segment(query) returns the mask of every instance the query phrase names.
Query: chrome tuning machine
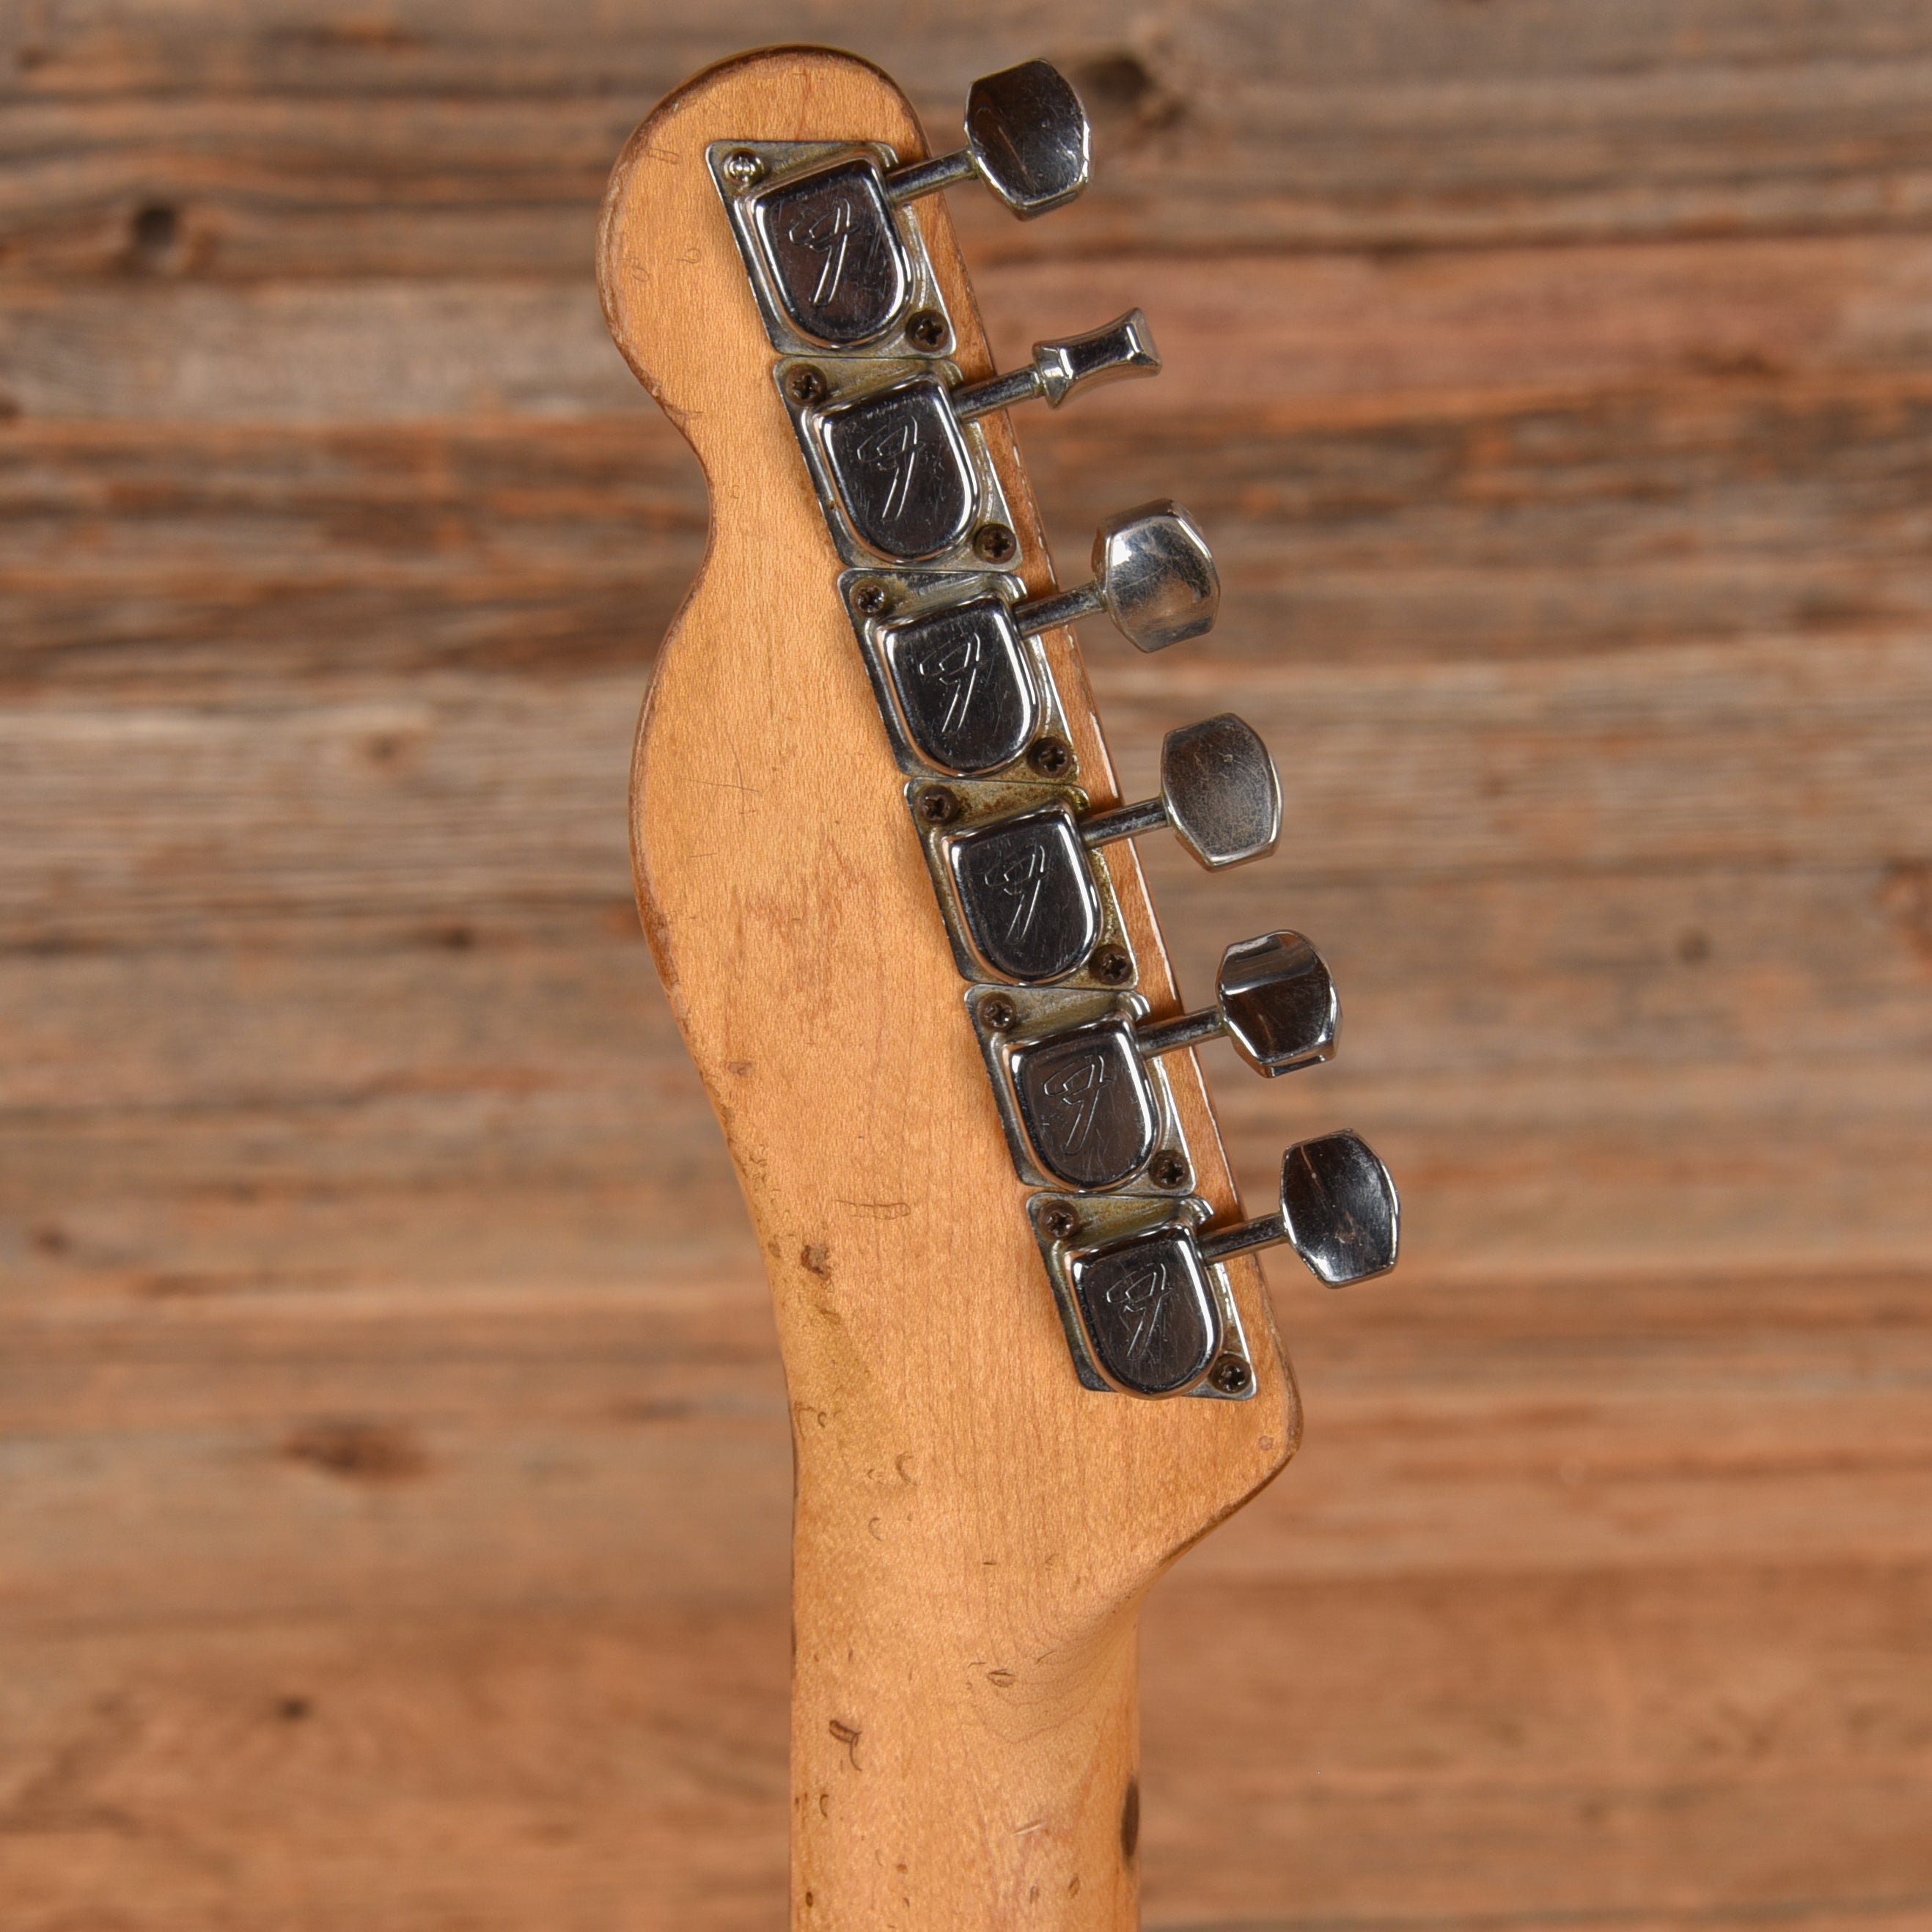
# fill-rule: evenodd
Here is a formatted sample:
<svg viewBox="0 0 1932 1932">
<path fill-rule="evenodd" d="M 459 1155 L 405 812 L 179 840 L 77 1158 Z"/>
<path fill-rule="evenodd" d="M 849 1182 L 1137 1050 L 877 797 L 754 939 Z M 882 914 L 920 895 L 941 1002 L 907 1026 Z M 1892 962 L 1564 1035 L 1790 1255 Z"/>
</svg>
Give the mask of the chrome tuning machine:
<svg viewBox="0 0 1932 1932">
<path fill-rule="evenodd" d="M 920 239 L 896 214 L 905 203 L 976 177 L 1016 215 L 1028 220 L 1066 204 L 1084 190 L 1090 174 L 1088 118 L 1072 86 L 1048 63 L 1035 60 L 977 80 L 969 92 L 964 148 L 934 158 L 894 164 L 887 150 L 822 144 L 716 144 L 712 171 L 734 207 L 734 222 L 767 290 L 790 325 L 808 341 L 840 350 L 877 344 L 931 288 Z"/>
<path fill-rule="evenodd" d="M 833 392 L 824 365 L 816 362 L 782 363 L 776 372 L 821 490 L 866 550 L 881 559 L 918 563 L 956 550 L 973 531 L 990 496 L 980 453 L 968 439 L 968 427 L 980 416 L 1038 398 L 1057 408 L 1077 391 L 1114 380 L 1157 374 L 1161 365 L 1144 315 L 1137 308 L 1087 334 L 1037 344 L 1026 368 L 972 384 L 947 380 L 943 364 L 888 365 L 898 373 L 884 382 L 861 365 L 843 364 L 836 374 L 861 379 L 856 392 Z"/>
<path fill-rule="evenodd" d="M 1357 1134 L 1346 1130 L 1295 1144 L 1284 1155 L 1278 1212 L 1221 1231 L 1205 1229 L 1170 1206 L 1162 1219 L 1126 1232 L 1117 1232 L 1135 1198 L 1115 1196 L 1112 1226 L 1088 1232 L 1079 1204 L 1047 1195 L 1034 1198 L 1034 1220 L 1082 1372 L 1097 1371 L 1104 1384 L 1139 1396 L 1161 1397 L 1204 1390 L 1211 1370 L 1240 1363 L 1220 1392 L 1238 1394 L 1247 1386 L 1245 1353 L 1230 1331 L 1228 1299 L 1213 1266 L 1240 1252 L 1288 1242 L 1318 1278 L 1332 1287 L 1368 1279 L 1394 1267 L 1399 1246 L 1399 1203 L 1384 1166 Z"/>
<path fill-rule="evenodd" d="M 1220 585 L 1211 555 L 1195 523 L 1180 506 L 1165 500 L 1120 513 L 1100 526 L 1094 544 L 1094 578 L 1078 588 L 1016 602 L 998 580 L 973 596 L 956 597 L 956 578 L 902 576 L 895 583 L 860 572 L 846 588 L 888 716 L 920 762 L 962 776 L 977 777 L 1010 764 L 1028 750 L 1050 709 L 1051 674 L 1028 638 L 1103 610 L 1124 636 L 1143 651 L 1158 650 L 1209 630 L 1217 611 Z M 1060 740 L 1034 766 L 1041 776 L 1066 777 L 1071 755 Z"/>
<path fill-rule="evenodd" d="M 1034 1170 L 1050 1184 L 1084 1190 L 1114 1189 L 1148 1172 L 1162 1142 L 1168 1115 L 1152 1064 L 1164 1055 L 1225 1034 L 1256 1071 L 1274 1076 L 1324 1062 L 1334 1053 L 1340 1025 L 1339 1001 L 1328 969 L 1309 940 L 1294 932 L 1275 932 L 1228 947 L 1223 956 L 1214 1006 L 1162 1023 L 1138 1018 L 1137 1000 L 1115 1000 L 1093 1018 L 1071 1012 L 1067 995 L 1040 995 L 1032 1002 L 1000 994 L 976 997 L 971 1004 L 1022 1173 Z M 1156 1186 L 1188 1179 L 1185 1157 L 1153 1174 Z"/>
<path fill-rule="evenodd" d="M 1239 718 L 1228 714 L 1169 732 L 1162 747 L 1161 793 L 1134 805 L 1079 817 L 1063 801 L 948 831 L 960 807 L 957 794 L 934 786 L 914 790 L 912 809 L 934 836 L 970 952 L 1000 976 L 1022 983 L 1054 980 L 1072 973 L 1087 958 L 1100 935 L 1102 907 L 1087 850 L 1168 826 L 1201 864 L 1214 870 L 1260 857 L 1274 848 L 1280 827 L 1280 790 L 1271 760 L 1258 736 Z"/>
</svg>

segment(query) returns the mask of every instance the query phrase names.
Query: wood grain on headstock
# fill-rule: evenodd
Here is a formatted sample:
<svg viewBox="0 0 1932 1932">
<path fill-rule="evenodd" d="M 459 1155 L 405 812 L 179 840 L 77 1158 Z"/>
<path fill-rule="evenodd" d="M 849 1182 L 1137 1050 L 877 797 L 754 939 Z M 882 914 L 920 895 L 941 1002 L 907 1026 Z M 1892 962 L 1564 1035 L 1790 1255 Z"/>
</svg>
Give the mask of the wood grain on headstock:
<svg viewBox="0 0 1932 1932">
<path fill-rule="evenodd" d="M 926 151 L 909 104 L 884 75 L 850 56 L 786 48 L 711 69 L 668 99 L 633 135 L 612 178 L 599 250 L 604 306 L 620 347 L 700 458 L 712 496 L 712 543 L 701 574 L 662 650 L 636 742 L 632 824 L 638 902 L 674 1009 L 722 1122 L 767 1264 L 789 1387 L 796 1448 L 794 1922 L 847 1928 L 1128 1927 L 1136 1915 L 1135 1645 L 1138 1602 L 1172 1558 L 1269 1480 L 1292 1450 L 1299 1414 L 1251 1258 L 1230 1270 L 1260 1379 L 1253 1400 L 1144 1402 L 1084 1390 L 1076 1379 L 881 721 L 836 584 L 840 566 L 770 374 L 774 359 L 704 157 L 713 140 L 884 141 L 906 158 Z M 992 367 L 941 196 L 917 208 L 970 379 Z M 1088 789 L 1112 802 L 1112 778 L 1073 639 L 1046 639 Z M 1106 854 L 1156 1012 L 1175 1010 L 1174 988 L 1132 851 Z M 1192 1055 L 1170 1066 L 1204 1193 L 1225 1216 L 1238 1205 Z M 986 424 L 1036 592 L 1052 583 L 1034 506 L 1003 418 Z"/>
</svg>

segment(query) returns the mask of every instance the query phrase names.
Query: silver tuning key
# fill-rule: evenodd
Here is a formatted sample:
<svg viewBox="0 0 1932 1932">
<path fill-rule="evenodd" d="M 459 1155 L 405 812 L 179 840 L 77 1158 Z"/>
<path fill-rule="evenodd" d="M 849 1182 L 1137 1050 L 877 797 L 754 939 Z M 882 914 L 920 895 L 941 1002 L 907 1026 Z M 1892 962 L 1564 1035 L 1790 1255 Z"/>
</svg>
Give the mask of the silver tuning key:
<svg viewBox="0 0 1932 1932">
<path fill-rule="evenodd" d="M 1200 865 L 1216 870 L 1266 855 L 1279 842 L 1281 812 L 1280 783 L 1271 759 L 1258 734 L 1238 716 L 1225 714 L 1169 733 L 1163 741 L 1160 796 L 1084 819 L 1079 826 L 1081 841 L 1089 848 L 1169 826 Z"/>
<path fill-rule="evenodd" d="M 1295 1144 L 1284 1156 L 1280 1212 L 1222 1232 L 1198 1231 L 1181 1214 L 1119 1239 L 1083 1240 L 1077 1231 L 1078 1216 L 1068 1207 L 1051 1203 L 1035 1212 L 1051 1272 L 1070 1289 L 1084 1353 L 1110 1385 L 1134 1395 L 1162 1398 L 1199 1388 L 1221 1352 L 1228 1328 L 1209 1272 L 1213 1265 L 1246 1250 L 1288 1241 L 1321 1280 L 1335 1286 L 1384 1273 L 1396 1262 L 1400 1213 L 1394 1185 L 1381 1161 L 1354 1132 L 1343 1131 Z M 1076 1232 L 1063 1238 L 1052 1224 L 1056 1215 L 1075 1223 Z"/>
<path fill-rule="evenodd" d="M 968 146 L 952 153 L 895 168 L 884 177 L 886 196 L 899 204 L 977 177 L 1018 218 L 1030 220 L 1076 199 L 1088 184 L 1090 171 L 1090 128 L 1082 104 L 1070 83 L 1047 62 L 1035 60 L 980 78 L 970 89 L 964 124 Z"/>
<path fill-rule="evenodd" d="M 1077 390 L 1116 380 L 1156 374 L 1161 365 L 1144 314 L 1137 309 L 1087 334 L 1038 344 L 1027 368 L 976 383 L 949 385 L 939 374 L 924 370 L 846 399 L 827 402 L 825 373 L 807 363 L 785 365 L 780 376 L 806 438 L 858 542 L 880 558 L 910 562 L 932 559 L 959 545 L 972 529 L 980 510 L 981 478 L 963 428 L 975 418 L 1024 400 L 1041 398 L 1057 407 Z M 1004 559 L 1016 549 L 1010 532 L 1003 532 Z"/>
<path fill-rule="evenodd" d="M 1100 897 L 1082 850 L 1168 826 L 1200 863 L 1216 869 L 1262 856 L 1279 838 L 1281 796 L 1272 764 L 1258 736 L 1240 718 L 1228 714 L 1169 733 L 1162 746 L 1162 790 L 1156 799 L 1078 819 L 1061 802 L 941 836 L 944 859 L 971 952 L 998 975 L 1022 983 L 1061 979 L 1081 965 L 1101 935 Z M 958 802 L 942 788 L 925 788 L 913 796 L 914 812 L 931 826 L 950 825 Z"/>
<path fill-rule="evenodd" d="M 1207 633 L 1218 616 L 1220 586 L 1217 569 L 1202 535 L 1186 510 L 1172 500 L 1162 499 L 1118 514 L 1100 526 L 1092 549 L 1092 578 L 1085 586 L 1025 601 L 1013 608 L 1012 617 L 1018 629 L 1030 634 L 1104 612 L 1128 640 L 1144 652 L 1153 652 Z"/>
<path fill-rule="evenodd" d="M 1359 1136 L 1346 1130 L 1294 1144 L 1283 1158 L 1279 1211 L 1226 1230 L 1202 1234 L 1198 1244 L 1203 1258 L 1211 1263 L 1244 1251 L 1283 1242 L 1291 1244 L 1317 1277 L 1330 1287 L 1343 1286 L 1385 1272 L 1394 1266 L 1399 1250 L 1400 1209 L 1394 1183 L 1384 1165 Z"/>
<path fill-rule="evenodd" d="M 895 622 L 880 620 L 868 634 L 869 646 L 884 666 L 906 734 L 923 758 L 938 768 L 965 776 L 989 772 L 1017 759 L 1034 738 L 1041 717 L 1040 681 L 1046 674 L 1022 640 L 1091 614 L 1106 611 L 1124 635 L 1144 652 L 1162 649 L 1210 628 L 1219 604 L 1219 578 L 1204 539 L 1185 509 L 1164 500 L 1119 514 L 1102 525 L 1094 544 L 1094 579 L 1079 588 L 1016 602 L 992 590 Z"/>
<path fill-rule="evenodd" d="M 903 224 L 895 212 L 902 204 L 977 176 L 1016 215 L 1030 219 L 1070 202 L 1088 184 L 1090 145 L 1087 116 L 1073 88 L 1052 66 L 1036 60 L 980 80 L 971 87 L 965 120 L 966 147 L 939 158 L 890 166 L 886 150 L 726 142 L 713 144 L 713 174 L 778 308 L 803 338 L 832 349 L 851 349 L 878 342 L 904 318 L 917 290 L 932 300 L 930 272 L 915 224 Z M 910 338 L 932 333 L 909 324 Z"/>
<path fill-rule="evenodd" d="M 1328 968 L 1308 940 L 1294 932 L 1277 932 L 1231 946 L 1224 954 L 1214 1006 L 1162 1023 L 1136 1022 L 1118 1011 L 1082 1024 L 1030 1034 L 1024 1029 L 994 1047 L 994 1066 L 1003 1066 L 1022 1132 L 1039 1170 L 1076 1190 L 1119 1186 L 1146 1168 L 1157 1147 L 1162 1118 L 1155 1083 L 1144 1063 L 1225 1033 L 1256 1070 L 1274 1076 L 1325 1061 L 1334 1053 L 1340 1024 L 1339 1001 Z M 1012 1000 L 993 1003 L 994 1017 L 1017 1020 Z M 988 1003 L 980 1001 L 976 1010 L 985 1024 Z"/>
</svg>

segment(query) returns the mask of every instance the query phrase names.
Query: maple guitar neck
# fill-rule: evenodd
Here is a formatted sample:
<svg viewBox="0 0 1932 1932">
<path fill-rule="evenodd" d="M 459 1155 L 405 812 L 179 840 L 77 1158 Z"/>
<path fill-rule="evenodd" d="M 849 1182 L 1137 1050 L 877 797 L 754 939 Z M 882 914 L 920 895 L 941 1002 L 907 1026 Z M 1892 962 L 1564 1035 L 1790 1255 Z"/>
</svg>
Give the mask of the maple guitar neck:
<svg viewBox="0 0 1932 1932">
<path fill-rule="evenodd" d="M 1270 1318 L 1250 1236 L 1192 1268 L 1210 1285 L 1192 1313 L 1142 1300 L 1130 1335 L 1071 1313 L 1082 1228 L 1176 1228 L 1192 1253 L 1240 1214 L 1188 1035 L 1154 1038 L 1179 1004 L 1130 837 L 1102 821 L 1120 806 L 1072 630 L 1078 598 L 1035 604 L 1029 746 L 982 781 L 926 770 L 917 710 L 886 710 L 863 617 L 928 582 L 864 548 L 865 503 L 830 498 L 805 439 L 809 410 L 866 380 L 863 348 L 789 349 L 755 275 L 757 226 L 729 206 L 780 157 L 863 148 L 922 197 L 898 222 L 920 249 L 890 341 L 898 370 L 936 310 L 953 400 L 994 374 L 938 187 L 962 176 L 956 160 L 906 178 L 928 151 L 908 103 L 876 68 L 826 50 L 781 48 L 703 73 L 659 106 L 625 148 L 607 197 L 598 260 L 607 316 L 626 359 L 697 452 L 711 491 L 712 542 L 700 574 L 661 650 L 636 743 L 632 821 L 638 902 L 669 999 L 722 1123 L 770 1279 L 796 1442 L 792 1922 L 842 1928 L 1128 1928 L 1137 1922 L 1136 1625 L 1144 1594 L 1177 1555 L 1274 1475 L 1298 1439 L 1298 1401 Z M 1058 1001 L 1142 1030 L 1158 1118 L 1136 1179 L 1095 1192 L 1042 1174 L 1024 1140 L 998 1032 Z M 1018 806 L 1063 816 L 1097 911 L 1093 950 L 1043 981 L 976 964 L 972 914 L 935 889 L 970 832 Z M 994 560 L 1012 598 L 1055 597 L 1037 514 L 1004 414 L 988 408 L 964 444 L 1010 547 Z M 926 567 L 984 590 L 988 553 L 980 512 Z M 1157 1330 L 1180 1368 L 1133 1368 Z"/>
</svg>

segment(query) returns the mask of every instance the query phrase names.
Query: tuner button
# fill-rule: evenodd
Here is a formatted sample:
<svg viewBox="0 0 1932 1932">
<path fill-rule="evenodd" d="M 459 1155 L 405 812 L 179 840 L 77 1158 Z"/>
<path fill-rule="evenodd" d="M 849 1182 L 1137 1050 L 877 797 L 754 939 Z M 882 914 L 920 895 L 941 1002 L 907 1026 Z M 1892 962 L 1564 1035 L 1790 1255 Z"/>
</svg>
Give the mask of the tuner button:
<svg viewBox="0 0 1932 1932">
<path fill-rule="evenodd" d="M 1399 1204 L 1394 1184 L 1384 1164 L 1358 1135 L 1346 1130 L 1296 1144 L 1284 1156 L 1281 1186 L 1281 1220 L 1286 1234 L 1310 1270 L 1325 1284 L 1337 1287 L 1384 1272 L 1395 1264 L 1399 1245 Z"/>
<path fill-rule="evenodd" d="M 1076 390 L 1112 381 L 1158 374 L 1162 365 L 1144 312 L 1136 307 L 1107 325 L 1082 334 L 1036 344 L 1034 358 L 1041 393 L 1051 406 L 1058 407 Z"/>
<path fill-rule="evenodd" d="M 1230 713 L 1171 731 L 1164 740 L 1162 758 L 1162 790 L 1168 822 L 1187 849 L 1204 868 L 1219 869 L 1265 855 L 1274 848 L 1280 835 L 1281 801 L 1278 778 L 1265 746 L 1250 725 Z"/>
<path fill-rule="evenodd" d="M 1220 588 L 1217 571 L 1205 541 L 1186 510 L 1172 501 L 1160 501 L 1119 514 L 1102 525 L 1095 538 L 1093 560 L 1096 585 L 1118 629 L 1139 650 L 1151 653 L 1210 630 L 1217 616 Z"/>
<path fill-rule="evenodd" d="M 1339 998 L 1327 965 L 1307 939 L 1294 932 L 1280 932 L 1230 946 L 1223 955 L 1217 990 L 1222 1027 L 1237 1048 L 1257 1071 L 1272 1077 L 1327 1060 L 1334 1051 L 1340 1025 Z"/>
<path fill-rule="evenodd" d="M 1036 59 L 978 80 L 970 90 L 964 122 L 969 150 L 976 169 L 994 194 L 1020 218 L 1030 220 L 1078 197 L 1088 184 L 1090 168 L 1089 126 L 1083 106 L 1071 85 L 1052 65 Z"/>
</svg>

